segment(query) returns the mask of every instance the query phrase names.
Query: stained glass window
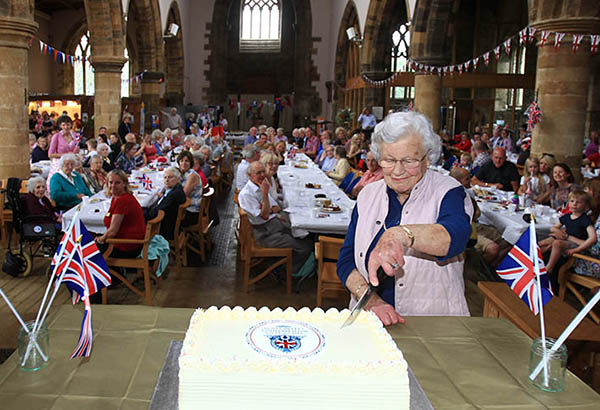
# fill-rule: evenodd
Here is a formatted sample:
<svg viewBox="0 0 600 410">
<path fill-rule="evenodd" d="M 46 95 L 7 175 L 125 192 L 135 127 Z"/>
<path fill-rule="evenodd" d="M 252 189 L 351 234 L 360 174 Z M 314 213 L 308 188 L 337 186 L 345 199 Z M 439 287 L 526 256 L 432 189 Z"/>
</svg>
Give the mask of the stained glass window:
<svg viewBox="0 0 600 410">
<path fill-rule="evenodd" d="M 390 69 L 392 73 L 400 71 L 412 71 L 408 65 L 408 56 L 410 41 L 410 29 L 408 23 L 402 23 L 392 33 L 391 44 L 392 42 L 390 65 Z M 414 98 L 414 87 L 390 87 L 391 99 L 410 99 Z"/>
<path fill-rule="evenodd" d="M 75 57 L 77 57 L 74 66 L 74 91 L 76 95 L 94 95 L 94 77 L 93 68 L 89 60 L 91 53 L 91 46 L 89 42 L 89 31 L 82 35 L 81 39 L 75 50 Z"/>
<path fill-rule="evenodd" d="M 124 64 L 122 69 L 121 78 L 121 97 L 130 97 L 130 71 L 129 56 L 128 49 L 124 47 L 124 57 L 128 60 Z"/>
</svg>

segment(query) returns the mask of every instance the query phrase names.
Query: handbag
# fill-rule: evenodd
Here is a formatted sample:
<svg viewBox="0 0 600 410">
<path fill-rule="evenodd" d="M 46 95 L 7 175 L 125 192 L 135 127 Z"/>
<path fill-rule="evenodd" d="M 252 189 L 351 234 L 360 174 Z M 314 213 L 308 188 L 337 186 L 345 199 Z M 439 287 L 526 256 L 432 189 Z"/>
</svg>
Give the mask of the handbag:
<svg viewBox="0 0 600 410">
<path fill-rule="evenodd" d="M 2 266 L 2 271 L 14 277 L 16 277 L 25 270 L 26 266 L 26 262 L 24 258 L 21 254 L 13 254 L 10 250 L 5 253 L 5 260 Z"/>
</svg>

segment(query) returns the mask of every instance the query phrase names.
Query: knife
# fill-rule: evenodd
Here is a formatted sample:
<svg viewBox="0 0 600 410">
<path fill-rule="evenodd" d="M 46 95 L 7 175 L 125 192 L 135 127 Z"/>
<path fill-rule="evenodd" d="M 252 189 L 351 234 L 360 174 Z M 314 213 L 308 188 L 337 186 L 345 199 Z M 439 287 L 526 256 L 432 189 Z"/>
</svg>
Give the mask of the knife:
<svg viewBox="0 0 600 410">
<path fill-rule="evenodd" d="M 342 328 L 346 327 L 353 323 L 367 304 L 371 298 L 375 293 L 380 295 L 384 288 L 383 283 L 388 281 L 394 278 L 387 275 L 381 266 L 377 269 L 377 276 L 379 284 L 378 286 L 375 286 L 370 283 L 368 288 L 367 288 L 351 311 L 349 316 L 344 322 L 341 327 Z"/>
</svg>

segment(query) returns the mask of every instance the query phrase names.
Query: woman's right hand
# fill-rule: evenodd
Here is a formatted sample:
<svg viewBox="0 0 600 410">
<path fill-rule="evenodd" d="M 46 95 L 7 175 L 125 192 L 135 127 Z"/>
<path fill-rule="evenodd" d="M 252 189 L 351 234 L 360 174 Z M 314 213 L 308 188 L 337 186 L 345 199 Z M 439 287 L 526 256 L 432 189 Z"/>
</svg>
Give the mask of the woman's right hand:
<svg viewBox="0 0 600 410">
<path fill-rule="evenodd" d="M 394 325 L 400 323 L 405 323 L 405 321 L 401 315 L 396 312 L 393 306 L 385 302 L 381 299 L 374 295 L 370 302 L 366 307 L 365 310 L 375 313 L 384 326 Z"/>
</svg>

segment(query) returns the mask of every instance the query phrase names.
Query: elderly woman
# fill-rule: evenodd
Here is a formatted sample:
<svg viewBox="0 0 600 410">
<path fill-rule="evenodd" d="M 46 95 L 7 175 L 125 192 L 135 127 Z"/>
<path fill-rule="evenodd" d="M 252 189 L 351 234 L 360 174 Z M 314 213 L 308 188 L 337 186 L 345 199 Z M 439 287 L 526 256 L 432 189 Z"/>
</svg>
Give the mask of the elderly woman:
<svg viewBox="0 0 600 410">
<path fill-rule="evenodd" d="M 461 185 L 453 178 L 427 169 L 429 165 L 437 162 L 441 151 L 440 141 L 426 117 L 419 113 L 411 111 L 390 114 L 375 128 L 371 151 L 383 170 L 383 180 L 371 183 L 360 192 L 337 264 L 337 274 L 352 294 L 351 307 L 371 283 L 378 286 L 377 271 L 381 266 L 386 274 L 394 278 L 387 285 L 384 281 L 381 297 L 374 295 L 366 308 L 376 314 L 385 325 L 403 322 L 402 315 L 469 315 L 464 293 L 462 253 L 471 234 L 472 203 Z"/>
<path fill-rule="evenodd" d="M 351 166 L 349 162 L 346 157 L 346 152 L 345 148 L 341 146 L 337 146 L 335 149 L 335 156 L 336 162 L 335 166 L 333 170 L 326 173 L 333 180 L 336 185 L 340 185 L 342 181 L 351 170 Z"/>
<path fill-rule="evenodd" d="M 183 189 L 187 197 L 189 197 L 191 201 L 190 205 L 186 210 L 186 215 L 182 224 L 182 226 L 187 226 L 196 224 L 198 220 L 198 215 L 202 198 L 202 190 L 203 188 L 199 174 L 192 168 L 194 161 L 192 154 L 187 151 L 182 151 L 177 158 L 177 163 L 179 167 L 179 170 L 182 175 L 182 181 Z"/>
<path fill-rule="evenodd" d="M 186 201 L 186 195 L 181 184 L 182 177 L 178 169 L 174 167 L 170 167 L 164 171 L 164 191 L 157 202 L 146 214 L 147 220 L 152 219 L 157 216 L 159 210 L 163 210 L 165 214 L 164 218 L 161 223 L 160 234 L 166 239 L 171 241 L 174 237 L 174 230 L 179 206 Z"/>
<path fill-rule="evenodd" d="M 325 157 L 322 162 L 320 166 L 323 172 L 328 172 L 333 171 L 336 165 L 337 161 L 335 157 L 335 151 L 336 147 L 333 145 L 329 145 L 324 148 Z"/>
<path fill-rule="evenodd" d="M 128 185 L 128 175 L 121 170 L 116 169 L 108 173 L 107 180 L 107 188 L 110 194 L 111 202 L 109 209 L 104 218 L 104 224 L 107 229 L 104 234 L 96 238 L 96 242 L 101 252 L 104 252 L 107 248 L 106 240 L 110 238 L 121 239 L 132 239 L 139 240 L 144 238 L 146 227 L 142 208 L 137 200 L 130 191 Z M 111 256 L 116 257 L 129 258 L 133 258 L 139 255 L 142 245 L 136 244 L 115 244 Z"/>
<path fill-rule="evenodd" d="M 368 152 L 366 161 L 368 170 L 362 175 L 358 183 L 357 182 L 352 191 L 352 196 L 358 196 L 359 192 L 368 184 L 383 179 L 383 171 L 372 152 Z"/>
<path fill-rule="evenodd" d="M 51 198 L 55 203 L 57 208 L 63 210 L 67 210 L 80 203 L 84 196 L 91 196 L 92 194 L 85 183 L 81 175 L 73 171 L 77 165 L 77 160 L 74 154 L 66 154 L 61 157 L 59 164 L 60 170 L 51 177 L 50 184 L 50 194 Z"/>
<path fill-rule="evenodd" d="M 103 160 L 101 156 L 97 154 L 93 154 L 90 159 L 89 164 L 89 168 L 83 168 L 83 174 L 84 180 L 90 189 L 93 193 L 97 193 L 103 189 L 106 182 L 107 173 L 103 169 Z"/>
<path fill-rule="evenodd" d="M 550 188 L 550 197 L 551 207 L 557 210 L 563 210 L 567 207 L 569 194 L 580 187 L 574 183 L 574 176 L 568 165 L 564 163 L 556 163 L 552 169 L 552 177 Z"/>
<path fill-rule="evenodd" d="M 263 165 L 265 169 L 266 177 L 266 181 L 270 184 L 269 194 L 272 198 L 277 201 L 280 206 L 282 206 L 281 194 L 281 187 L 277 178 L 277 172 L 279 165 L 279 159 L 274 153 L 268 152 L 261 156 L 260 161 Z"/>
<path fill-rule="evenodd" d="M 100 143 L 97 147 L 97 151 L 100 156 L 101 156 L 102 160 L 102 168 L 106 173 L 109 172 L 114 169 L 114 165 L 110 158 L 110 148 L 108 144 L 104 143 Z"/>
<path fill-rule="evenodd" d="M 335 130 L 335 136 L 334 145 L 340 145 L 345 146 L 347 139 L 346 130 L 342 127 L 337 127 Z"/>
<path fill-rule="evenodd" d="M 202 169 L 207 161 L 205 154 L 201 151 L 197 151 L 192 155 L 194 160 L 192 168 L 199 174 L 201 181 L 203 188 L 208 184 L 208 180 L 205 174 Z"/>
<path fill-rule="evenodd" d="M 191 134 L 190 135 L 186 135 L 183 142 L 183 150 L 187 150 L 187 151 L 191 150 L 193 145 L 196 143 L 196 139 L 197 137 Z"/>
<path fill-rule="evenodd" d="M 212 159 L 213 155 L 211 147 L 207 145 L 203 145 L 200 150 L 200 154 L 201 153 L 204 155 L 205 159 L 204 164 L 201 168 L 201 171 L 205 174 L 206 178 L 210 178 L 212 174 L 211 161 L 211 157 Z"/>
<path fill-rule="evenodd" d="M 59 222 L 53 206 L 50 201 L 46 196 L 46 181 L 41 177 L 32 177 L 27 182 L 27 194 L 24 198 L 24 205 L 25 213 L 28 217 L 27 221 L 34 223 L 54 223 Z"/>
</svg>

